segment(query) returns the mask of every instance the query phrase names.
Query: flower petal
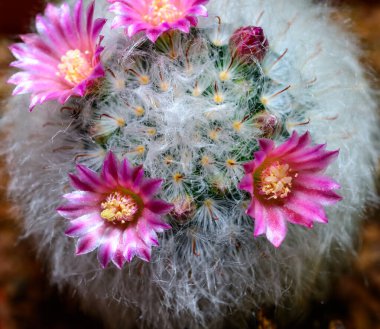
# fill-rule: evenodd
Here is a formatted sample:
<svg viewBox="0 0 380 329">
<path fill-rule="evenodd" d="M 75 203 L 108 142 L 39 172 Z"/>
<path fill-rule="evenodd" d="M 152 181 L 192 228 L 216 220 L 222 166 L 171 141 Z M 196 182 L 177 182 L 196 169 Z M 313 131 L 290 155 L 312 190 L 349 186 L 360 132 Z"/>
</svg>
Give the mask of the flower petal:
<svg viewBox="0 0 380 329">
<path fill-rule="evenodd" d="M 102 227 L 78 239 L 76 246 L 76 255 L 81 255 L 86 254 L 94 250 L 98 247 L 100 242 L 100 238 L 103 232 L 103 228 Z"/>
<path fill-rule="evenodd" d="M 116 251 L 119 244 L 119 241 L 121 237 L 121 231 L 117 228 L 110 227 L 108 228 L 107 228 L 102 238 L 102 239 L 98 252 L 98 259 L 100 263 L 103 268 L 106 268 L 109 263 L 114 256 Z"/>
<path fill-rule="evenodd" d="M 147 203 L 145 205 L 148 209 L 154 213 L 161 215 L 163 215 L 169 213 L 173 208 L 174 207 L 173 204 L 165 202 L 165 201 L 157 199 L 153 200 L 151 200 Z"/>
<path fill-rule="evenodd" d="M 64 198 L 68 200 L 71 204 L 86 205 L 93 205 L 97 203 L 103 199 L 103 196 L 99 194 L 90 192 L 82 191 L 75 191 L 70 193 L 63 195 Z"/>
<path fill-rule="evenodd" d="M 163 181 L 162 179 L 148 179 L 141 185 L 140 189 L 141 193 L 146 197 L 151 197 L 155 195 L 161 188 Z"/>
<path fill-rule="evenodd" d="M 108 185 L 113 187 L 117 185 L 118 179 L 118 162 L 116 157 L 113 152 L 109 152 L 106 156 L 104 162 L 102 170 L 102 177 L 103 179 L 107 184 Z"/>
<path fill-rule="evenodd" d="M 94 213 L 89 213 L 75 219 L 70 222 L 69 226 L 64 233 L 68 236 L 73 237 L 78 237 L 86 234 L 104 225 L 104 221 L 100 217 L 98 212 L 92 212 Z"/>
<path fill-rule="evenodd" d="M 329 191 L 335 189 L 339 189 L 340 185 L 335 181 L 329 177 L 321 175 L 301 172 L 294 181 L 294 185 L 298 185 L 303 187 L 307 189 L 319 190 L 324 191 Z"/>
<path fill-rule="evenodd" d="M 281 245 L 286 236 L 287 231 L 286 222 L 282 212 L 278 208 L 272 207 L 274 208 L 263 208 L 267 224 L 266 235 L 268 239 L 276 248 Z"/>
<path fill-rule="evenodd" d="M 86 214 L 95 212 L 99 209 L 98 208 L 93 206 L 84 206 L 73 204 L 66 204 L 68 205 L 64 205 L 57 208 L 57 212 L 63 217 L 67 219 L 74 219 L 82 216 Z"/>
</svg>

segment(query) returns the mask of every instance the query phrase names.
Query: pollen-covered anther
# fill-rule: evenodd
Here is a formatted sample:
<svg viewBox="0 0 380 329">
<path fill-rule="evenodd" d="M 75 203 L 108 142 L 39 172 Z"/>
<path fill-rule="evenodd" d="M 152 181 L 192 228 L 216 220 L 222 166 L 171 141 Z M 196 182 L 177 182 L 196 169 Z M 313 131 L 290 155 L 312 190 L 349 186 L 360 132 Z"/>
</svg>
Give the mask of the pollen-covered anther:
<svg viewBox="0 0 380 329">
<path fill-rule="evenodd" d="M 76 85 L 88 78 L 91 74 L 93 70 L 87 58 L 87 52 L 82 52 L 78 49 L 70 50 L 65 53 L 61 58 L 60 64 L 58 64 L 58 68 L 59 72 L 57 74 L 61 76 L 68 82 L 72 84 Z"/>
<path fill-rule="evenodd" d="M 183 16 L 183 12 L 174 5 L 172 0 L 153 0 L 149 8 L 149 14 L 144 16 L 144 20 L 150 24 L 157 26 L 163 23 L 168 22 L 172 22 L 177 20 Z"/>
<path fill-rule="evenodd" d="M 262 194 L 266 195 L 270 199 L 286 198 L 291 192 L 292 188 L 292 182 L 294 177 L 297 177 L 297 174 L 291 174 L 291 170 L 288 164 L 281 164 L 277 161 L 267 168 L 261 173 L 261 190 Z"/>
<path fill-rule="evenodd" d="M 106 200 L 101 204 L 101 217 L 109 222 L 114 223 L 121 223 L 123 224 L 134 220 L 134 216 L 138 210 L 138 206 L 134 199 L 127 195 L 123 195 L 118 192 L 114 192 L 108 196 Z"/>
</svg>

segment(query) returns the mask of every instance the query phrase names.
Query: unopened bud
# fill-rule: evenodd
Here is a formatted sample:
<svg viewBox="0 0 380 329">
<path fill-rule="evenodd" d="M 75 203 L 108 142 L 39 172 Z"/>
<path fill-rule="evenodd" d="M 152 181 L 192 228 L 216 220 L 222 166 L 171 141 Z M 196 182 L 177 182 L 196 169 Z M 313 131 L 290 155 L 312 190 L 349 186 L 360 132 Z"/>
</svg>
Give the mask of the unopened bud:
<svg viewBox="0 0 380 329">
<path fill-rule="evenodd" d="M 231 38 L 229 43 L 231 52 L 237 56 L 237 58 L 248 62 L 261 61 L 263 60 L 267 52 L 269 45 L 268 41 L 266 37 L 262 28 L 253 26 L 249 26 L 240 28 L 234 32 Z"/>
</svg>

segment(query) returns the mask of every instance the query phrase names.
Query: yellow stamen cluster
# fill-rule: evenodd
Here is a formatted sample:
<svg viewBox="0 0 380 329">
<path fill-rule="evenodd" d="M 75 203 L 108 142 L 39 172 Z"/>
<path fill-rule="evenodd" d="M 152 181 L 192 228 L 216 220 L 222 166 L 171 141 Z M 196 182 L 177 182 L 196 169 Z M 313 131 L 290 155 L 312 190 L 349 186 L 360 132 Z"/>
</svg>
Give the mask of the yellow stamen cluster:
<svg viewBox="0 0 380 329">
<path fill-rule="evenodd" d="M 171 23 L 183 17 L 183 12 L 172 3 L 172 0 L 153 0 L 149 8 L 149 14 L 144 15 L 143 19 L 148 23 L 157 26 L 163 23 L 167 22 Z"/>
<path fill-rule="evenodd" d="M 273 199 L 284 198 L 288 196 L 291 191 L 293 177 L 297 176 L 296 174 L 292 176 L 291 174 L 291 170 L 288 164 L 280 164 L 279 162 L 275 162 L 269 167 L 264 170 L 261 174 L 261 190 L 264 194 L 268 196 L 268 199 Z"/>
<path fill-rule="evenodd" d="M 118 192 L 114 192 L 108 196 L 106 200 L 101 204 L 102 211 L 101 213 L 101 217 L 109 222 L 116 223 L 123 223 L 129 222 L 134 220 L 134 216 L 138 210 L 138 206 L 135 201 L 131 197 L 127 195 L 123 195 Z"/>
<path fill-rule="evenodd" d="M 62 76 L 66 81 L 72 84 L 77 85 L 90 76 L 93 70 L 87 58 L 88 52 L 84 53 L 77 49 L 73 50 L 66 51 L 66 54 L 61 57 L 61 61 L 58 67 L 58 75 Z"/>
</svg>

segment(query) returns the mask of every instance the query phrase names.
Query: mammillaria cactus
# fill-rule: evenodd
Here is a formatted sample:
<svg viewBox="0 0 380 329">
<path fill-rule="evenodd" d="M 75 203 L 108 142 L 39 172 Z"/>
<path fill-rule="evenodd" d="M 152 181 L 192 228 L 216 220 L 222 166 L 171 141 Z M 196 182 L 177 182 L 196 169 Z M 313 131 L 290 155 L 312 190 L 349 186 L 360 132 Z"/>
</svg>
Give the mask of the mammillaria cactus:
<svg viewBox="0 0 380 329">
<path fill-rule="evenodd" d="M 20 69 L 9 80 L 17 85 L 1 123 L 8 137 L 2 148 L 7 155 L 11 179 L 9 189 L 23 216 L 26 235 L 35 237 L 38 248 L 49 264 L 53 283 L 75 290 L 86 308 L 99 314 L 110 328 L 127 328 L 136 322 L 141 326 L 161 328 L 217 328 L 225 321 L 241 329 L 257 309 L 264 305 L 277 305 L 293 316 L 305 307 L 305 301 L 323 296 L 332 273 L 339 271 L 352 251 L 363 208 L 374 194 L 373 173 L 377 157 L 375 103 L 356 56 L 356 47 L 351 39 L 329 20 L 329 9 L 307 1 L 249 0 L 181 0 L 97 1 L 95 11 L 93 2 L 77 0 L 56 7 L 49 4 L 44 15 L 37 18 L 37 33 L 26 36 L 10 49 L 19 60 L 13 64 Z"/>
</svg>

